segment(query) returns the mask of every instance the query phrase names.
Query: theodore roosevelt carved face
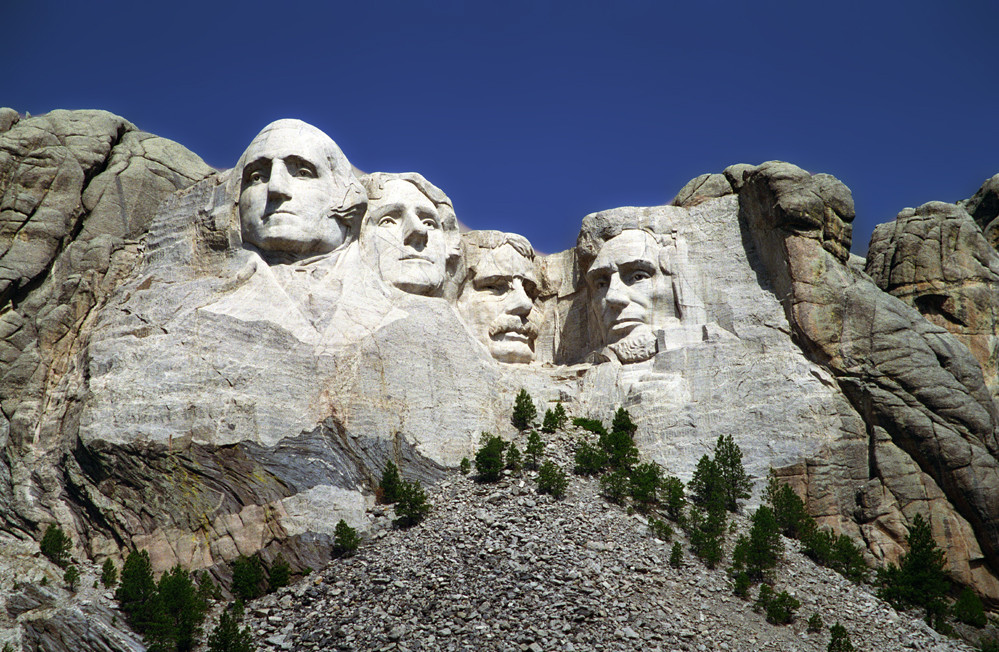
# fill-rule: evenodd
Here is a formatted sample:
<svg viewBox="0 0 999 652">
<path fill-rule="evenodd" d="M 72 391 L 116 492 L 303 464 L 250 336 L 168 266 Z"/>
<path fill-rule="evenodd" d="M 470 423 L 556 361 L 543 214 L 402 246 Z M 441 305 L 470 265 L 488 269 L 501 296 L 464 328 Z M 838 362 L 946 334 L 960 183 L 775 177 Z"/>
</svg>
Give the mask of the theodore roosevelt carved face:
<svg viewBox="0 0 999 652">
<path fill-rule="evenodd" d="M 460 244 L 456 218 L 450 202 L 442 192 L 416 173 L 395 174 L 376 173 L 363 177 L 362 181 L 369 195 L 368 210 L 361 227 L 361 241 L 363 254 L 376 268 L 385 282 L 405 292 L 427 296 L 440 296 L 451 265 L 457 258 Z"/>
<path fill-rule="evenodd" d="M 256 136 L 242 156 L 235 172 L 239 179 L 239 216 L 243 242 L 265 252 L 280 254 L 287 259 L 298 259 L 330 252 L 356 237 L 358 223 L 366 202 L 364 190 L 352 172 L 350 164 L 337 145 L 321 130 L 298 120 L 280 120 L 267 126 Z"/>
<path fill-rule="evenodd" d="M 531 320 L 534 302 L 538 295 L 538 284 L 533 265 L 534 252 L 529 242 L 522 236 L 491 231 L 465 233 L 465 254 L 467 273 L 456 306 L 460 314 L 475 336 L 484 344 L 495 359 L 508 363 L 528 363 L 534 360 L 538 328 Z"/>
</svg>

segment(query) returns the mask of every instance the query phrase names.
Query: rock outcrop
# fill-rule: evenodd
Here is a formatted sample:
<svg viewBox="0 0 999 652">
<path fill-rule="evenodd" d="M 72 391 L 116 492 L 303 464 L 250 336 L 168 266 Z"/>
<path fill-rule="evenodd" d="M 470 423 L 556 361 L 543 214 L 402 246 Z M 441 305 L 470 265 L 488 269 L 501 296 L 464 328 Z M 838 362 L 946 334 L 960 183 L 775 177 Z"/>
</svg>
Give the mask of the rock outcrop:
<svg viewBox="0 0 999 652">
<path fill-rule="evenodd" d="M 987 236 L 995 192 L 989 184 L 964 206 L 931 204 L 877 230 L 865 274 L 849 254 L 854 207 L 849 190 L 835 178 L 776 162 L 736 166 L 688 182 L 669 206 L 620 208 L 585 216 L 575 250 L 536 256 L 525 241 L 497 233 L 459 238 L 455 211 L 444 192 L 416 173 L 357 175 L 331 139 L 302 123 L 282 122 L 280 143 L 229 171 L 213 171 L 188 151 L 104 112 L 60 112 L 27 119 L 0 112 L 0 361 L 0 445 L 0 515 L 7 530 L 31 540 L 53 521 L 72 533 L 78 554 L 99 562 L 131 548 L 147 548 L 159 572 L 178 563 L 225 578 L 228 561 L 239 555 L 285 556 L 297 570 L 326 564 L 337 520 L 368 529 L 373 486 L 386 460 L 393 459 L 408 477 L 432 483 L 474 450 L 483 431 L 515 437 L 509 418 L 515 394 L 525 387 L 542 410 L 560 400 L 572 414 L 607 419 L 619 405 L 630 409 L 642 453 L 685 480 L 720 435 L 733 435 L 758 486 L 772 466 L 800 491 L 821 523 L 865 541 L 874 559 L 893 560 L 901 554 L 907 526 L 916 513 L 927 515 L 955 577 L 999 602 L 999 488 L 995 292 L 999 263 Z M 310 248 L 275 233 L 283 221 L 324 226 L 323 246 Z M 293 182 L 307 188 L 350 188 L 327 212 L 325 195 L 295 206 Z M 266 236 L 244 243 L 240 220 L 248 205 Z"/>
</svg>

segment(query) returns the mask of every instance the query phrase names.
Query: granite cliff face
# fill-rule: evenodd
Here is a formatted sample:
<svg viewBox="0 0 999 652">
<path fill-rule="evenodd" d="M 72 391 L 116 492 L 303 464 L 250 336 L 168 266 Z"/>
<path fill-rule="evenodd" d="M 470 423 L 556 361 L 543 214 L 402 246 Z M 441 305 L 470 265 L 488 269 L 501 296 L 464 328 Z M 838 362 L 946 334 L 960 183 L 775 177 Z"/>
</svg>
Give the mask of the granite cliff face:
<svg viewBox="0 0 999 652">
<path fill-rule="evenodd" d="M 356 176 L 333 141 L 296 121 L 280 121 L 262 131 L 232 171 L 212 171 L 190 152 L 104 112 L 59 112 L 23 120 L 6 111 L 0 121 L 0 261 L 0 409 L 0 514 L 9 536 L 31 541 L 52 521 L 73 533 L 77 554 L 99 562 L 135 547 L 148 549 L 158 571 L 179 563 L 225 575 L 225 562 L 240 554 L 285 555 L 298 569 L 325 563 L 334 524 L 341 518 L 365 530 L 375 477 L 390 458 L 410 477 L 431 483 L 473 451 L 483 430 L 511 437 L 510 406 L 522 386 L 543 409 L 560 399 L 572 415 L 605 418 L 623 404 L 636 421 L 641 452 L 684 480 L 721 433 L 733 435 L 757 481 L 773 466 L 802 493 L 821 522 L 863 541 L 874 559 L 895 560 L 914 514 L 927 515 L 954 575 L 999 602 L 999 470 L 997 450 L 995 281 L 999 265 L 990 226 L 996 217 L 995 178 L 963 205 L 928 204 L 876 230 L 866 265 L 849 255 L 854 208 L 849 190 L 834 178 L 778 162 L 736 166 L 688 182 L 668 207 L 620 208 L 584 217 L 576 249 L 539 257 L 521 237 L 495 233 L 459 237 L 454 209 L 444 193 L 418 174 Z"/>
</svg>

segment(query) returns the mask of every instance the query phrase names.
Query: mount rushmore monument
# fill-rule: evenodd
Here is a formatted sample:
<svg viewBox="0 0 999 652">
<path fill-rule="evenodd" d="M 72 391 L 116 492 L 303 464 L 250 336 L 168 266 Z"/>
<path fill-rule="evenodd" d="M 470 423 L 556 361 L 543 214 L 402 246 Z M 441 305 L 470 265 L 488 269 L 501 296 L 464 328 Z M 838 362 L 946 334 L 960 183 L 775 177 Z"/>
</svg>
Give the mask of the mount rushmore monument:
<svg viewBox="0 0 999 652">
<path fill-rule="evenodd" d="M 576 248 L 545 256 L 520 234 L 464 230 L 446 192 L 417 173 L 360 172 L 327 134 L 298 120 L 278 120 L 260 131 L 230 170 L 215 171 L 182 146 L 141 131 L 124 119 L 99 111 L 59 111 L 31 118 L 5 109 L 0 114 L 0 446 L 0 517 L 8 540 L 35 541 L 51 522 L 72 533 L 76 553 L 99 562 L 137 548 L 149 550 L 155 568 L 217 569 L 240 554 L 283 555 L 298 569 L 325 563 L 338 519 L 364 530 L 376 480 L 388 459 L 408 477 L 432 483 L 474 451 L 483 431 L 511 438 L 510 409 L 521 387 L 544 409 L 561 401 L 572 415 L 607 419 L 620 405 L 630 410 L 642 454 L 685 480 L 721 434 L 734 436 L 759 492 L 771 467 L 800 493 L 819 522 L 854 537 L 874 560 L 897 560 L 915 514 L 926 516 L 954 576 L 993 602 L 999 601 L 999 387 L 996 351 L 999 262 L 993 225 L 999 213 L 999 175 L 964 202 L 925 204 L 876 229 L 866 261 L 850 254 L 853 197 L 839 180 L 779 162 L 730 167 L 689 181 L 668 206 L 618 208 L 582 216 Z"/>
</svg>

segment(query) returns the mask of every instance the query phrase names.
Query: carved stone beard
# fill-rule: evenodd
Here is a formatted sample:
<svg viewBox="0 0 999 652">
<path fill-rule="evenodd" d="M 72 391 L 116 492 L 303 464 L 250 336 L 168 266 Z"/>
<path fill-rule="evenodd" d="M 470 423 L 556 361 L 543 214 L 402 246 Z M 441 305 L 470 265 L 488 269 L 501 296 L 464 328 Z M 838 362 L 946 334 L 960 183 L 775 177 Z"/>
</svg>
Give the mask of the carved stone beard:
<svg viewBox="0 0 999 652">
<path fill-rule="evenodd" d="M 609 349 L 614 352 L 621 364 L 629 364 L 643 362 L 652 358 L 657 352 L 657 342 L 656 337 L 649 326 L 643 325 L 634 329 L 625 337 L 609 345 Z"/>
</svg>

